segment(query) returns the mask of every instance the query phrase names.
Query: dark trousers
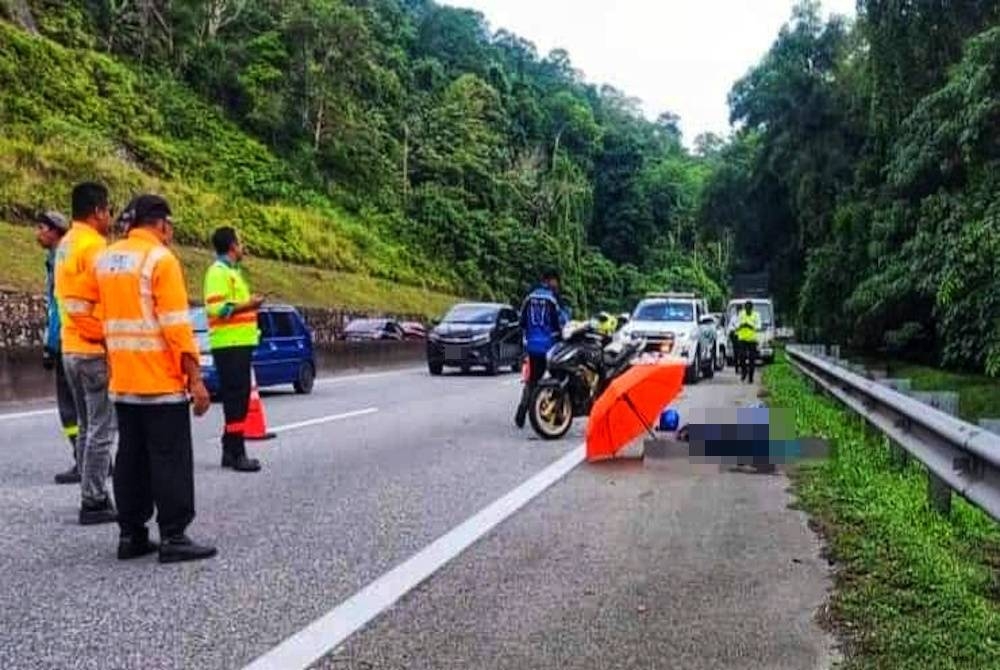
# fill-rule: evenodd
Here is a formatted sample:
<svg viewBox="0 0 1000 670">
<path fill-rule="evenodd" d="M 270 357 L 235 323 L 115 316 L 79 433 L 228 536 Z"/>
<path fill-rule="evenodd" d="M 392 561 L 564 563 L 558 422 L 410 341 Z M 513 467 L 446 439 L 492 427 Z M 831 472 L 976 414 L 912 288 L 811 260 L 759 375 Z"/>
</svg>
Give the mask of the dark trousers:
<svg viewBox="0 0 1000 670">
<path fill-rule="evenodd" d="M 224 451 L 236 456 L 245 453 L 244 426 L 248 409 L 251 386 L 251 368 L 252 354 L 255 348 L 251 346 L 218 348 L 212 351 L 220 382 L 220 394 L 223 405 L 225 425 L 222 441 Z"/>
<path fill-rule="evenodd" d="M 76 441 L 79 430 L 78 426 L 75 402 L 67 380 L 61 356 L 56 356 L 55 363 L 56 394 L 58 413 L 64 434 L 70 442 L 72 448 L 74 461 L 77 461 L 76 450 Z"/>
<path fill-rule="evenodd" d="M 753 384 L 755 366 L 755 362 L 757 354 L 757 342 L 745 342 L 741 341 L 737 343 L 737 351 L 738 359 L 737 368 L 740 372 L 741 378 Z"/>
<path fill-rule="evenodd" d="M 119 444 L 114 473 L 114 489 L 118 510 L 118 520 L 123 535 L 145 534 L 145 525 L 152 515 L 155 504 L 161 539 L 182 534 L 194 517 L 193 452 L 189 403 L 181 402 L 165 404 L 144 404 L 116 403 L 119 432 Z"/>
<path fill-rule="evenodd" d="M 545 374 L 547 365 L 547 359 L 546 355 L 528 354 L 529 375 L 527 381 L 523 386 L 522 396 L 517 411 L 517 415 L 521 420 L 525 416 L 528 410 L 531 396 L 538 382 L 542 379 Z"/>
</svg>

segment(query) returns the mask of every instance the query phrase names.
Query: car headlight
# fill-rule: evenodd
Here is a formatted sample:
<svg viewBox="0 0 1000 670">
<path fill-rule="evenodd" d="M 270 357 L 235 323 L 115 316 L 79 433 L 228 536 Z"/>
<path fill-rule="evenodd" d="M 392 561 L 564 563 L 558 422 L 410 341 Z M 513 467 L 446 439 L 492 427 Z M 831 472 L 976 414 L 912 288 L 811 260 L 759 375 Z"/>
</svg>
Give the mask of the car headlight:
<svg viewBox="0 0 1000 670">
<path fill-rule="evenodd" d="M 439 334 L 435 332 L 431 331 L 433 332 L 428 333 L 427 339 L 432 342 L 437 342 L 441 339 Z"/>
<path fill-rule="evenodd" d="M 473 337 L 470 342 L 475 345 L 480 345 L 488 343 L 490 341 L 491 337 L 489 333 L 485 333 Z"/>
</svg>

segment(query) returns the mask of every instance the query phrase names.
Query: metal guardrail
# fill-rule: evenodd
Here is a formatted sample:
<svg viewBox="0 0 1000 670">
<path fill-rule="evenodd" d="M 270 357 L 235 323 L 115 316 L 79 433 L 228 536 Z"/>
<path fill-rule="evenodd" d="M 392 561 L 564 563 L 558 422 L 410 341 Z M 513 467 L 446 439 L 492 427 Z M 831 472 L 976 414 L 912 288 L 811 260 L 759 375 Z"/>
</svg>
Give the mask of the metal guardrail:
<svg viewBox="0 0 1000 670">
<path fill-rule="evenodd" d="M 1000 437 L 984 428 L 968 423 L 839 365 L 836 358 L 827 355 L 824 345 L 790 345 L 785 349 L 793 363 L 812 380 L 864 418 L 899 447 L 922 463 L 929 472 L 929 493 L 933 506 L 942 511 L 948 511 L 951 491 L 957 493 L 986 512 L 995 520 L 1000 520 Z"/>
</svg>

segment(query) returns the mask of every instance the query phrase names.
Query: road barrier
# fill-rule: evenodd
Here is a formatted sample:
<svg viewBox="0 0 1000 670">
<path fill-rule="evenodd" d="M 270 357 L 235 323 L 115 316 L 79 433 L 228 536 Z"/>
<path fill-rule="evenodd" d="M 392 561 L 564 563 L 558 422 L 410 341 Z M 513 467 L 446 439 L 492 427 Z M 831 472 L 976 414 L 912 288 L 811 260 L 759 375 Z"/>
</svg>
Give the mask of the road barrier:
<svg viewBox="0 0 1000 670">
<path fill-rule="evenodd" d="M 425 359 L 425 343 L 420 341 L 402 342 L 349 342 L 338 341 L 315 346 L 315 358 L 319 375 L 416 364 Z M 9 402 L 54 397 L 54 372 L 43 370 L 41 352 L 33 348 L 0 350 L 0 402 Z"/>
<path fill-rule="evenodd" d="M 984 427 L 971 424 L 906 394 L 894 390 L 885 384 L 862 376 L 828 353 L 825 345 L 789 345 L 786 350 L 792 362 L 818 386 L 837 398 L 864 418 L 870 425 L 928 469 L 928 496 L 935 509 L 945 513 L 950 509 L 951 493 L 957 493 L 982 509 L 995 520 L 1000 520 L 1000 436 Z M 951 409 L 950 400 L 939 404 Z"/>
</svg>

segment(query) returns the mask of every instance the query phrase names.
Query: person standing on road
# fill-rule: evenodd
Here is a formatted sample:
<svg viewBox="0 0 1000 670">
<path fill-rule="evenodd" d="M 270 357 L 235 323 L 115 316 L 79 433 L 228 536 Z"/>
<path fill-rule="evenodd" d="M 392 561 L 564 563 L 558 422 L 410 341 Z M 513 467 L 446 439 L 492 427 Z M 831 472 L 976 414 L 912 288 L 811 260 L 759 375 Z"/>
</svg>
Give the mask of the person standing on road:
<svg viewBox="0 0 1000 670">
<path fill-rule="evenodd" d="M 110 372 L 110 393 L 116 407 L 120 440 L 114 478 L 120 533 L 118 559 L 127 560 L 159 551 L 159 562 L 169 563 L 209 558 L 217 553 L 214 547 L 195 544 L 185 533 L 194 516 L 193 452 L 190 411 L 192 403 L 195 416 L 203 416 L 210 407 L 210 397 L 201 377 L 198 346 L 192 329 L 187 292 L 180 262 L 166 245 L 172 238 L 173 226 L 168 202 L 157 195 L 144 195 L 132 200 L 124 215 L 130 225 L 127 237 L 111 245 L 99 260 L 96 275 L 104 316 Z M 155 505 L 160 533 L 160 545 L 150 541 L 147 526 Z"/>
<path fill-rule="evenodd" d="M 59 308 L 62 355 L 67 380 L 73 397 L 80 426 L 77 441 L 77 459 L 81 475 L 81 506 L 78 523 L 85 525 L 115 522 L 115 511 L 107 487 L 107 480 L 111 462 L 111 448 L 114 437 L 114 409 L 108 397 L 108 369 L 101 318 L 103 306 L 100 302 L 96 278 L 97 259 L 107 246 L 106 239 L 112 216 L 107 189 L 100 183 L 80 183 L 72 191 L 72 225 L 58 245 L 55 257 L 54 289 Z"/>
<path fill-rule="evenodd" d="M 757 354 L 757 334 L 761 327 L 760 315 L 754 311 L 752 301 L 747 300 L 744 305 L 744 310 L 739 313 L 735 331 L 738 342 L 738 366 L 742 380 L 752 384 L 754 379 L 755 361 Z"/>
<path fill-rule="evenodd" d="M 261 469 L 260 461 L 246 457 L 244 430 L 251 388 L 252 355 L 259 341 L 257 314 L 264 298 L 252 294 L 239 264 L 243 256 L 243 250 L 235 230 L 230 227 L 222 227 L 213 232 L 212 241 L 218 259 L 209 267 L 204 280 L 204 300 L 209 326 L 209 339 L 215 366 L 218 372 L 225 419 L 225 425 L 222 440 L 222 467 L 241 472 L 255 472 Z"/>
<path fill-rule="evenodd" d="M 76 449 L 79 430 L 73 396 L 67 381 L 61 355 L 60 324 L 59 311 L 54 292 L 54 273 L 55 251 L 60 241 L 70 227 L 67 220 L 60 212 L 50 211 L 42 214 L 37 218 L 36 239 L 40 246 L 47 250 L 45 265 L 46 273 L 46 299 L 47 321 L 42 363 L 45 370 L 55 371 L 57 408 L 64 434 L 70 442 L 74 464 L 69 470 L 56 474 L 54 478 L 57 484 L 75 484 L 81 481 Z"/>
<path fill-rule="evenodd" d="M 526 298 L 521 309 L 520 322 L 524 335 L 525 351 L 528 357 L 528 375 L 515 416 L 515 423 L 518 428 L 524 427 L 532 394 L 536 385 L 545 374 L 547 363 L 546 355 L 551 348 L 561 337 L 562 328 L 569 321 L 569 310 L 559 300 L 560 276 L 557 270 L 548 270 L 542 274 L 541 281 Z"/>
</svg>

